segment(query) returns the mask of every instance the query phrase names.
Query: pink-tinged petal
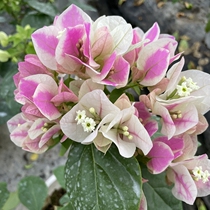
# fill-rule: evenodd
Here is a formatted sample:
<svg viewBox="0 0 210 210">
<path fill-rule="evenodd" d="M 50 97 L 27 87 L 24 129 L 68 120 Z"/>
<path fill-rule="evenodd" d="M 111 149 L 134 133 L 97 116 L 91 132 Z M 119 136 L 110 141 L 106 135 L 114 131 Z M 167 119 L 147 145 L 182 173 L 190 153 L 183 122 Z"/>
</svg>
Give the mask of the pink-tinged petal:
<svg viewBox="0 0 210 210">
<path fill-rule="evenodd" d="M 44 153 L 48 148 L 50 146 L 44 145 L 44 146 L 40 148 L 39 145 L 40 138 L 39 137 L 33 140 L 29 139 L 28 139 L 25 141 L 22 147 L 25 150 L 29 152 L 35 153 L 38 154 Z"/>
<path fill-rule="evenodd" d="M 186 167 L 182 165 L 177 165 L 179 166 L 172 166 L 174 167 L 170 170 L 173 170 L 173 174 L 172 177 L 171 177 L 174 183 L 174 186 L 172 190 L 173 195 L 178 199 L 183 201 L 191 205 L 193 204 L 197 196 L 197 189 L 195 183 Z"/>
<path fill-rule="evenodd" d="M 9 120 L 7 122 L 7 126 L 10 133 L 14 131 L 18 126 L 25 123 L 27 121 L 22 118 L 22 113 L 20 113 L 14 116 Z"/>
<path fill-rule="evenodd" d="M 129 52 L 124 55 L 123 57 L 124 57 L 126 61 L 128 61 L 130 65 L 133 65 L 136 61 L 137 60 L 140 49 L 140 47 L 137 47 L 135 48 L 132 50 L 131 51 L 129 47 Z M 133 31 L 133 36 L 132 45 L 134 45 L 141 42 L 143 35 L 143 31 L 140 31 L 142 30 L 138 28 L 134 28 Z"/>
<path fill-rule="evenodd" d="M 78 100 L 78 99 L 75 95 L 74 93 L 67 92 L 63 92 L 61 93 L 60 93 L 55 96 L 51 99 L 51 102 L 56 106 L 57 106 L 64 102 L 72 102 L 76 103 Z"/>
<path fill-rule="evenodd" d="M 26 123 L 28 122 L 25 123 L 20 125 L 14 130 L 12 132 L 10 135 L 10 137 L 11 141 L 17 145 L 17 146 L 22 147 L 22 146 L 24 142 L 28 137 L 28 130 L 30 127 L 30 123 Z"/>
<path fill-rule="evenodd" d="M 92 21 L 90 17 L 81 9 L 73 4 L 70 6 L 57 17 L 55 22 L 55 26 L 60 28 L 62 31 L 62 29 L 70 27 L 74 27 L 78 25 L 83 24 L 86 22 L 87 22 L 91 23 Z"/>
<path fill-rule="evenodd" d="M 176 128 L 172 119 L 171 118 L 171 117 L 167 109 L 163 106 L 161 106 L 158 102 L 156 103 L 155 104 L 153 108 L 153 112 L 156 114 L 160 115 L 162 118 L 162 124 L 161 133 L 167 136 L 169 139 L 173 137 L 176 130 Z"/>
<path fill-rule="evenodd" d="M 198 146 L 198 142 L 197 135 L 190 135 L 186 133 L 180 137 L 184 140 L 184 148 L 182 150 L 182 155 L 177 158 L 176 161 L 177 162 L 178 162 L 192 158 L 196 153 Z"/>
<path fill-rule="evenodd" d="M 102 133 L 106 138 L 111 140 L 118 148 L 120 155 L 122 155 L 124 157 L 129 158 L 133 156 L 135 152 L 136 148 L 136 145 L 132 142 L 123 141 L 120 137 L 118 133 L 117 129 L 111 129 L 107 132 L 102 132 Z"/>
<path fill-rule="evenodd" d="M 142 190 L 141 200 L 140 201 L 140 206 L 139 210 L 147 210 L 147 202 L 146 197 L 143 192 Z"/>
<path fill-rule="evenodd" d="M 91 133 L 84 132 L 82 125 L 77 125 L 77 123 L 75 119 L 76 117 L 76 111 L 80 109 L 78 104 L 77 104 L 67 113 L 61 118 L 60 122 L 60 126 L 63 133 L 70 139 L 77 142 L 81 142 Z"/>
<path fill-rule="evenodd" d="M 96 83 L 95 83 L 90 79 L 86 80 L 85 81 L 81 86 L 79 91 L 79 95 L 78 98 L 80 99 L 87 93 L 97 89 L 104 90 L 104 85 Z"/>
<path fill-rule="evenodd" d="M 118 88 L 124 87 L 127 83 L 129 75 L 130 70 L 130 66 L 128 62 L 122 57 L 121 56 L 117 58 L 114 63 L 113 68 L 105 79 L 102 80 L 102 83 L 105 84 L 115 86 Z"/>
<path fill-rule="evenodd" d="M 151 136 L 153 135 L 157 132 L 158 128 L 158 123 L 154 120 L 147 120 L 145 124 L 144 125 L 144 126 L 147 131 L 150 137 Z"/>
<path fill-rule="evenodd" d="M 111 49 L 113 48 L 113 40 L 111 34 L 109 32 L 108 28 L 104 26 L 105 27 L 102 27 L 96 31 L 94 33 L 94 37 L 92 41 L 91 52 L 91 54 L 93 58 L 98 57 L 104 57 L 111 53 Z"/>
<path fill-rule="evenodd" d="M 55 94 L 55 90 L 49 88 L 52 88 L 47 84 L 39 84 L 33 96 L 33 101 L 34 103 L 43 115 L 50 120 L 54 120 L 60 117 L 61 115 L 61 114 L 55 106 L 51 101 Z"/>
<path fill-rule="evenodd" d="M 160 137 L 159 137 L 153 140 L 153 142 L 160 142 L 164 143 L 169 146 L 172 151 L 174 155 L 174 159 L 175 159 L 182 154 L 182 151 L 185 145 L 184 146 L 184 142 L 183 138 L 179 137 L 173 137 L 170 139 L 166 138 L 168 137 L 162 136 Z"/>
<path fill-rule="evenodd" d="M 164 171 L 169 165 L 174 158 L 173 152 L 172 151 L 169 146 L 162 142 L 159 142 L 157 141 L 153 143 L 153 147 L 152 148 L 148 154 L 147 156 L 150 158 L 152 158 L 148 161 L 147 165 L 148 169 L 154 174 L 158 174 Z"/>
<path fill-rule="evenodd" d="M 146 155 L 151 150 L 152 146 L 152 142 L 150 137 L 148 133 L 144 127 L 140 122 L 138 118 L 134 115 L 132 115 L 131 118 L 124 123 L 122 124 L 129 128 L 129 133 L 134 137 L 130 140 L 127 141 L 134 142 L 136 146 L 137 147 L 142 150 L 142 152 Z"/>
<path fill-rule="evenodd" d="M 169 96 L 174 89 L 174 87 L 177 82 L 177 80 L 180 75 L 182 69 L 184 65 L 184 56 L 180 61 L 176 63 L 169 69 L 167 73 L 167 77 L 169 80 L 168 86 L 166 91 L 163 95 L 165 98 Z"/>
<path fill-rule="evenodd" d="M 115 102 L 114 104 L 121 110 L 128 108 L 132 107 L 131 106 L 131 102 L 128 97 L 124 92 Z"/>
<path fill-rule="evenodd" d="M 33 98 L 32 97 L 37 87 L 38 83 L 38 82 L 31 80 L 26 79 L 22 79 L 19 84 L 19 94 L 17 94 L 15 98 L 16 98 L 17 102 L 24 104 L 26 102 L 25 98 L 26 99 L 32 102 L 33 100 Z"/>
<path fill-rule="evenodd" d="M 55 51 L 58 44 L 58 40 L 57 36 L 58 34 L 58 30 L 53 26 L 47 26 L 49 27 L 44 27 L 40 29 L 39 29 L 32 34 L 32 39 L 36 53 L 42 63 L 47 67 L 53 70 L 56 70 L 57 68 L 57 64 L 55 58 Z"/>
<path fill-rule="evenodd" d="M 70 55 L 75 57 L 80 58 L 80 53 L 78 48 L 77 45 L 79 45 L 79 40 L 83 40 L 83 38 L 85 35 L 85 28 L 83 25 L 79 25 L 72 28 L 67 28 L 63 34 L 62 35 L 60 39 L 55 53 L 56 53 L 56 59 L 59 64 L 66 69 L 69 69 L 69 65 L 70 67 L 72 60 L 66 55 Z M 70 70 L 72 71 L 74 70 L 72 66 Z M 70 59 L 70 61 L 68 60 Z"/>
<path fill-rule="evenodd" d="M 160 30 L 159 26 L 157 22 L 155 22 L 151 28 L 145 33 L 144 38 L 149 40 L 149 42 L 153 42 L 153 41 L 157 40 L 160 34 Z"/>
<path fill-rule="evenodd" d="M 44 117 L 39 110 L 34 104 L 26 103 L 26 104 L 22 106 L 21 110 L 25 117 L 29 120 L 33 120 L 38 117 L 41 118 L 43 118 Z"/>
<path fill-rule="evenodd" d="M 111 103 L 103 91 L 98 89 L 90 92 L 86 94 L 80 99 L 79 103 L 72 108 L 68 113 L 64 115 L 60 121 L 60 123 L 61 129 L 66 136 L 71 139 L 78 142 L 82 142 L 90 135 L 94 135 L 96 136 L 94 132 L 92 132 L 92 134 L 86 132 L 85 133 L 83 128 L 81 125 L 77 125 L 77 123 L 75 119 L 76 117 L 76 111 L 81 110 L 85 110 L 87 115 L 89 112 L 89 108 L 93 107 L 98 115 L 102 120 L 106 115 L 111 114 L 113 114 L 119 111 L 119 110 L 115 105 Z M 88 116 L 91 117 L 90 113 Z M 90 141 L 93 140 L 92 138 Z"/>
<path fill-rule="evenodd" d="M 146 107 L 144 103 L 142 101 L 140 102 L 135 102 L 134 107 L 137 109 L 138 113 L 138 117 L 142 119 L 143 121 L 151 117 L 151 115 L 149 111 Z"/>
<path fill-rule="evenodd" d="M 103 69 L 100 71 L 95 70 L 92 68 L 91 67 L 86 69 L 87 73 L 91 78 L 94 82 L 99 83 L 105 78 L 106 78 L 114 64 L 116 57 L 116 53 L 111 54 L 108 58 L 104 60 L 104 65 L 100 67 Z M 89 67 L 88 65 L 87 67 Z"/>
<path fill-rule="evenodd" d="M 60 125 L 55 125 L 53 126 L 44 133 L 41 138 L 39 143 L 39 147 L 42 148 L 52 137 L 60 131 Z"/>
<path fill-rule="evenodd" d="M 182 106 L 180 109 L 183 117 L 172 120 L 174 121 L 174 125 L 176 126 L 176 130 L 174 135 L 178 135 L 183 133 L 193 127 L 198 123 L 198 115 L 196 107 L 194 105 L 188 104 L 186 109 L 186 107 L 183 108 L 184 110 L 182 111 Z"/>
<path fill-rule="evenodd" d="M 196 109 L 197 107 L 198 112 L 204 115 L 208 110 L 209 112 L 210 107 L 209 103 L 210 99 L 210 76 L 209 74 L 202 71 L 194 70 L 189 70 L 191 71 L 187 71 L 181 72 L 180 77 L 184 76 L 187 78 L 191 78 L 193 81 L 194 83 L 195 81 L 200 88 L 199 89 L 192 92 L 191 95 L 192 96 L 197 96 L 195 97 L 203 96 L 203 100 L 196 104 Z"/>
<path fill-rule="evenodd" d="M 44 125 L 44 124 L 48 122 L 48 120 L 44 118 L 38 118 L 38 119 L 34 121 L 34 122 L 28 131 L 28 136 L 29 134 L 30 139 L 32 139 L 32 140 L 37 138 L 38 137 L 45 132 L 42 129 L 42 128 Z"/>
<path fill-rule="evenodd" d="M 167 68 L 168 69 L 170 55 L 169 57 L 169 51 L 163 48 L 160 48 L 153 44 L 148 45 L 142 49 L 142 50 L 139 55 L 139 57 L 137 61 L 137 67 L 139 70 L 144 72 L 144 79 L 143 77 L 140 83 L 141 84 L 145 86 L 151 86 L 155 85 L 163 79 L 166 73 Z"/>
</svg>

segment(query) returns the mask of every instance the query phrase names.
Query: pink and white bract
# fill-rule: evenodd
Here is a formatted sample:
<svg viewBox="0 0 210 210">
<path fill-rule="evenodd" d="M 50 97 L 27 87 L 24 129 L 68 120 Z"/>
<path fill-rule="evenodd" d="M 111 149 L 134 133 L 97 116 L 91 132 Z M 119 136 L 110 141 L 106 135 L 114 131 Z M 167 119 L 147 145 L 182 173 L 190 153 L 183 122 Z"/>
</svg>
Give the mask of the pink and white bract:
<svg viewBox="0 0 210 210">
<path fill-rule="evenodd" d="M 145 33 L 139 28 L 132 29 L 131 25 L 125 21 L 122 17 L 116 16 L 109 17 L 103 16 L 94 21 L 83 11 L 75 5 L 72 5 L 54 19 L 54 23 L 50 26 L 46 26 L 35 31 L 32 35 L 33 44 L 37 55 L 27 55 L 24 61 L 19 63 L 19 72 L 13 77 L 16 86 L 15 95 L 15 100 L 23 105 L 20 113 L 8 121 L 8 127 L 11 134 L 11 140 L 18 146 L 25 150 L 36 153 L 43 153 L 51 146 L 57 143 L 71 140 L 86 145 L 93 143 L 97 149 L 105 154 L 113 143 L 117 147 L 120 155 L 126 158 L 134 157 L 143 158 L 149 171 L 155 175 L 166 171 L 166 178 L 169 183 L 174 185 L 172 192 L 176 198 L 192 205 L 197 196 L 205 196 L 210 194 L 210 162 L 206 155 L 195 156 L 197 149 L 197 135 L 205 131 L 208 125 L 207 121 L 203 115 L 210 110 L 210 75 L 201 71 L 195 70 L 182 71 L 184 64 L 184 58 L 180 58 L 182 54 L 176 54 L 177 42 L 173 36 L 161 33 L 157 22 Z M 147 209 L 146 197 L 144 195 L 141 199 L 140 209 Z M 142 94 L 141 90 L 146 90 L 147 94 Z"/>
</svg>

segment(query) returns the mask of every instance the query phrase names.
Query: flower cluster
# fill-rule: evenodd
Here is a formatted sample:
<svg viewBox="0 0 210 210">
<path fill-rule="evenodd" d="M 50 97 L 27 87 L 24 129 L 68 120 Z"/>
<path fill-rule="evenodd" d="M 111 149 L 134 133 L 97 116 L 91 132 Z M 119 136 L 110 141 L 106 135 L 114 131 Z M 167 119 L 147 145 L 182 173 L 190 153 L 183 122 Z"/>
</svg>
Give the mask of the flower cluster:
<svg viewBox="0 0 210 210">
<path fill-rule="evenodd" d="M 161 34 L 157 22 L 145 33 L 139 28 L 133 28 L 120 16 L 103 16 L 94 21 L 85 13 L 73 4 L 61 14 L 55 18 L 53 25 L 40 28 L 32 34 L 32 39 L 37 55 L 27 55 L 24 61 L 19 63 L 19 72 L 13 77 L 16 86 L 15 95 L 15 100 L 23 105 L 20 113 L 8 121 L 8 127 L 11 133 L 11 140 L 17 145 L 28 151 L 36 153 L 42 153 L 57 143 L 71 140 L 86 145 L 93 143 L 97 149 L 105 154 L 113 143 L 118 148 L 120 155 L 126 158 L 136 157 L 143 158 L 149 171 L 153 174 L 159 174 L 165 171 L 167 183 L 174 184 L 172 192 L 175 197 L 192 205 L 197 196 L 205 196 L 209 194 L 210 182 L 210 162 L 207 155 L 195 156 L 197 149 L 197 135 L 205 131 L 208 125 L 204 115 L 210 108 L 210 75 L 201 71 L 195 70 L 182 71 L 184 60 L 181 53 L 175 54 L 177 42 L 173 36 L 166 34 Z M 141 208 L 146 209 L 146 203 L 142 196 Z"/>
</svg>

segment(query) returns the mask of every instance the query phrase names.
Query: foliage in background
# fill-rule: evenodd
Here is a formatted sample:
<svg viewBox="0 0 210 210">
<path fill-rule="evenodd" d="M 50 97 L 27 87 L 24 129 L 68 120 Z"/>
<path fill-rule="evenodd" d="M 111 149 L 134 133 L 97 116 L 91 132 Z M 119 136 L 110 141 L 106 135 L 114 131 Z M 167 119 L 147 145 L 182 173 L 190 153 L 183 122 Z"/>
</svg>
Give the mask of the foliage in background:
<svg viewBox="0 0 210 210">
<path fill-rule="evenodd" d="M 18 67 L 17 63 L 23 60 L 26 54 L 31 54 L 35 53 L 31 39 L 31 35 L 33 31 L 46 25 L 52 24 L 54 17 L 66 8 L 73 3 L 78 6 L 84 10 L 88 11 L 95 11 L 95 9 L 91 6 L 79 3 L 75 0 L 61 0 L 63 1 L 55 0 L 0 0 L 0 24 L 4 24 L 7 28 L 3 31 L 0 31 L 0 124 L 6 123 L 5 122 L 20 111 L 20 105 L 14 101 L 14 93 L 15 87 L 13 81 L 13 75 L 17 73 Z M 8 35 L 5 31 L 8 27 L 12 30 Z"/>
</svg>

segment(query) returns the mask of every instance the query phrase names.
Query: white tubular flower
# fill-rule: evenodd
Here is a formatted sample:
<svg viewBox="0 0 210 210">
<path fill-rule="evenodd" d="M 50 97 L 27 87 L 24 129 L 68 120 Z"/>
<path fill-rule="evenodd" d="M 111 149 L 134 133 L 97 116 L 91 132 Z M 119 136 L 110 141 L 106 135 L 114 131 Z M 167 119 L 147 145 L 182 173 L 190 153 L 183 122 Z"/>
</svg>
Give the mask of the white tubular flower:
<svg viewBox="0 0 210 210">
<path fill-rule="evenodd" d="M 91 132 L 95 129 L 96 123 L 92 118 L 86 117 L 84 121 L 83 120 L 82 125 L 83 127 L 85 132 Z"/>
<path fill-rule="evenodd" d="M 187 80 L 186 78 L 186 83 L 188 87 L 192 89 L 192 92 L 194 90 L 198 90 L 200 88 L 195 81 L 194 83 L 192 79 L 193 78 L 188 78 Z"/>
<path fill-rule="evenodd" d="M 81 110 L 83 111 L 79 110 L 75 113 L 77 113 L 77 115 L 75 119 L 77 121 L 77 125 L 78 124 L 84 123 L 83 122 L 86 118 L 86 114 L 85 110 Z"/>
<path fill-rule="evenodd" d="M 193 90 L 189 87 L 188 87 L 186 82 L 184 82 L 180 85 L 178 85 L 176 86 L 177 92 L 177 94 L 181 97 L 189 96 L 192 91 Z"/>
<path fill-rule="evenodd" d="M 202 178 L 202 182 L 205 183 L 209 181 L 210 174 L 208 170 L 205 170 L 203 173 Z"/>
<path fill-rule="evenodd" d="M 197 181 L 201 179 L 202 179 L 203 174 L 204 172 L 202 170 L 202 166 L 197 167 L 197 166 L 192 170 L 194 177 L 194 179 Z"/>
</svg>

